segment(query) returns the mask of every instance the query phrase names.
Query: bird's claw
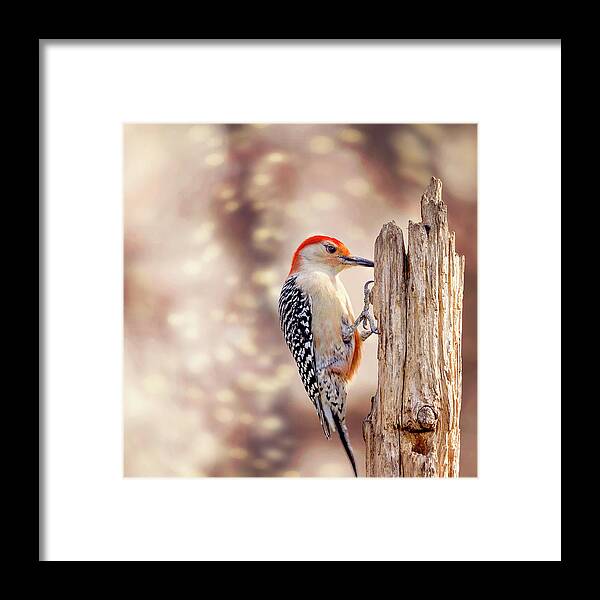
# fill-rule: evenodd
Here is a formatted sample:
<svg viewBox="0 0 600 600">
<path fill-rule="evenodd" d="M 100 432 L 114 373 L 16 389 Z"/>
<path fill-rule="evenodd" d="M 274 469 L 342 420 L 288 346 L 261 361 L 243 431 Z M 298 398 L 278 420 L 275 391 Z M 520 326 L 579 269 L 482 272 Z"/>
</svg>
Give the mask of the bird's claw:
<svg viewBox="0 0 600 600">
<path fill-rule="evenodd" d="M 375 282 L 373 281 L 375 280 L 368 280 L 364 285 L 364 309 L 368 309 L 369 305 L 372 304 L 372 290 L 369 289 L 369 285 Z"/>
<path fill-rule="evenodd" d="M 369 308 L 372 301 L 372 290 L 368 289 L 370 284 L 375 282 L 371 280 L 365 283 L 364 288 L 364 306 L 362 312 L 361 312 L 357 321 L 361 323 L 364 331 L 361 335 L 365 339 L 372 334 L 379 334 L 379 331 L 376 325 L 374 317 L 371 314 Z"/>
</svg>

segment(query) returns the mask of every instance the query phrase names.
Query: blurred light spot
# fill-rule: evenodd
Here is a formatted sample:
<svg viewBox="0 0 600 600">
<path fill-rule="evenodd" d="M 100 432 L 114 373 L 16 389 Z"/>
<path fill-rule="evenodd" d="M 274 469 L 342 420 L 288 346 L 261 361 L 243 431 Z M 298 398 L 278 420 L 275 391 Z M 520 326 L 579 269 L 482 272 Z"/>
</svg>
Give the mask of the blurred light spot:
<svg viewBox="0 0 600 600">
<path fill-rule="evenodd" d="M 330 209 L 334 207 L 338 204 L 338 198 L 334 195 L 330 193 L 326 192 L 317 192 L 311 195 L 311 202 L 314 207 L 318 209 L 326 210 Z"/>
<path fill-rule="evenodd" d="M 216 351 L 215 355 L 218 361 L 226 363 L 231 362 L 234 357 L 234 353 L 229 347 L 225 345 L 221 345 Z"/>
<path fill-rule="evenodd" d="M 223 143 L 223 138 L 220 136 L 214 136 L 210 138 L 209 138 L 206 142 L 207 147 L 211 148 L 215 148 L 221 146 Z"/>
<path fill-rule="evenodd" d="M 147 392 L 153 394 L 161 394 L 166 392 L 167 388 L 167 381 L 162 375 L 158 374 L 152 374 L 145 377 L 142 382 L 143 389 Z"/>
<path fill-rule="evenodd" d="M 188 138 L 193 142 L 201 142 L 205 141 L 209 137 L 212 132 L 213 128 L 209 125 L 195 125 L 190 128 L 187 133 Z"/>
<path fill-rule="evenodd" d="M 294 470 L 287 470 L 289 471 L 284 471 L 282 474 L 283 477 L 300 477 L 300 473 L 298 471 Z"/>
<path fill-rule="evenodd" d="M 216 399 L 220 402 L 227 403 L 233 402 L 236 397 L 235 393 L 229 389 L 222 389 L 217 391 L 215 395 Z"/>
<path fill-rule="evenodd" d="M 285 455 L 280 449 L 276 448 L 270 448 L 265 451 L 264 454 L 267 458 L 273 461 L 277 461 L 282 459 Z"/>
<path fill-rule="evenodd" d="M 272 176 L 266 173 L 259 173 L 254 176 L 253 180 L 256 185 L 260 186 L 264 186 L 269 184 L 272 180 Z"/>
<path fill-rule="evenodd" d="M 401 130 L 392 136 L 392 143 L 395 148 L 401 163 L 412 165 L 425 165 L 428 161 L 428 150 L 426 146 L 416 134 L 406 129 Z"/>
<path fill-rule="evenodd" d="M 274 408 L 275 404 L 275 399 L 271 396 L 260 392 L 256 394 L 254 402 L 258 410 L 263 414 L 267 414 L 271 412 Z M 262 428 L 262 433 L 266 435 L 272 435 L 273 431 Z"/>
<path fill-rule="evenodd" d="M 193 400 L 198 400 L 203 398 L 204 397 L 204 393 L 200 388 L 193 386 L 186 388 L 184 394 L 186 398 Z"/>
<path fill-rule="evenodd" d="M 254 419 L 253 415 L 252 415 L 248 413 L 242 413 L 239 418 L 239 420 L 242 424 L 248 425 L 253 423 L 255 419 Z"/>
<path fill-rule="evenodd" d="M 218 407 L 215 411 L 214 415 L 216 420 L 222 423 L 229 423 L 233 421 L 234 417 L 234 413 L 231 409 L 223 407 Z"/>
<path fill-rule="evenodd" d="M 279 152 L 273 152 L 269 154 L 268 154 L 266 158 L 267 161 L 271 163 L 278 163 L 285 162 L 288 158 L 286 154 Z"/>
<path fill-rule="evenodd" d="M 195 229 L 192 235 L 192 242 L 196 244 L 205 242 L 209 240 L 216 225 L 212 222 L 206 222 L 199 227 Z"/>
<path fill-rule="evenodd" d="M 271 365 L 272 363 L 272 359 L 270 356 L 266 355 L 262 355 L 258 358 L 257 363 L 262 367 L 267 367 Z"/>
<path fill-rule="evenodd" d="M 339 131 L 338 136 L 341 140 L 347 143 L 361 143 L 364 139 L 364 134 L 360 130 L 353 128 L 345 128 Z"/>
<path fill-rule="evenodd" d="M 251 127 L 258 129 L 262 129 L 266 128 L 270 126 L 270 124 L 260 123 L 254 123 L 256 124 L 251 124 Z"/>
<path fill-rule="evenodd" d="M 147 223 L 151 221 L 156 218 L 156 214 L 157 212 L 156 208 L 145 206 L 136 209 L 133 213 L 132 219 L 141 222 L 138 224 Z"/>
<path fill-rule="evenodd" d="M 229 184 L 225 184 L 218 193 L 218 197 L 225 200 L 230 199 L 234 197 L 236 193 L 236 191 L 235 187 Z"/>
<path fill-rule="evenodd" d="M 266 460 L 262 459 L 257 459 L 252 462 L 253 467 L 259 470 L 266 470 L 269 464 Z"/>
<path fill-rule="evenodd" d="M 296 370 L 295 368 L 289 365 L 281 365 L 277 367 L 276 374 L 277 377 L 285 381 L 289 381 L 293 377 L 295 376 Z"/>
<path fill-rule="evenodd" d="M 242 336 L 237 338 L 234 342 L 236 346 L 243 354 L 248 355 L 252 355 L 257 352 L 257 348 L 253 341 L 248 333 Z"/>
<path fill-rule="evenodd" d="M 256 229 L 253 233 L 253 238 L 254 240 L 259 242 L 268 240 L 272 235 L 272 230 L 271 230 L 267 228 L 258 228 L 260 229 Z"/>
<path fill-rule="evenodd" d="M 179 465 L 175 467 L 176 475 L 179 477 L 205 477 L 206 473 L 203 471 L 195 468 L 194 466 Z"/>
<path fill-rule="evenodd" d="M 289 203 L 284 209 L 286 214 L 290 217 L 294 218 L 298 218 L 305 217 L 305 213 L 302 209 L 300 203 Z"/>
<path fill-rule="evenodd" d="M 359 226 L 353 225 L 352 225 L 347 229 L 350 234 L 352 238 L 360 240 L 365 239 L 366 239 L 366 233 L 365 229 Z"/>
<path fill-rule="evenodd" d="M 188 260 L 183 263 L 181 268 L 184 274 L 190 276 L 194 276 L 198 274 L 202 271 L 202 265 L 199 261 L 195 260 Z"/>
<path fill-rule="evenodd" d="M 238 305 L 244 308 L 258 308 L 258 302 L 257 298 L 253 295 L 249 293 L 243 293 L 238 295 L 236 299 Z"/>
<path fill-rule="evenodd" d="M 176 327 L 180 325 L 184 322 L 185 318 L 183 314 L 179 313 L 170 313 L 167 317 L 167 321 L 171 326 Z"/>
<path fill-rule="evenodd" d="M 272 270 L 258 270 L 253 273 L 252 279 L 255 283 L 259 285 L 268 286 L 274 283 L 278 280 L 277 274 Z"/>
<path fill-rule="evenodd" d="M 238 447 L 234 447 L 229 450 L 229 456 L 234 459 L 241 460 L 247 458 L 248 454 L 247 450 L 243 448 Z"/>
<path fill-rule="evenodd" d="M 220 442 L 213 434 L 204 431 L 196 434 L 195 437 L 195 450 L 203 465 L 210 465 L 218 459 L 222 451 Z"/>
<path fill-rule="evenodd" d="M 263 428 L 269 431 L 277 431 L 283 428 L 283 422 L 280 417 L 275 416 L 271 416 L 262 420 L 260 424 Z"/>
<path fill-rule="evenodd" d="M 231 201 L 226 203 L 224 207 L 226 212 L 232 212 L 236 211 L 239 207 L 239 202 L 235 201 Z"/>
<path fill-rule="evenodd" d="M 256 201 L 265 199 L 264 198 L 264 190 L 260 188 L 256 187 L 252 188 L 250 188 L 246 193 L 246 197 L 250 199 Z"/>
<path fill-rule="evenodd" d="M 184 338 L 190 340 L 194 340 L 198 339 L 199 333 L 198 327 L 194 326 L 186 329 L 183 334 Z"/>
<path fill-rule="evenodd" d="M 218 245 L 213 243 L 206 248 L 202 254 L 201 259 L 204 263 L 207 263 L 213 261 L 221 255 L 222 251 L 221 247 Z"/>
<path fill-rule="evenodd" d="M 228 275 L 225 280 L 226 284 L 229 285 L 237 285 L 239 282 L 239 277 L 236 275 Z"/>
<path fill-rule="evenodd" d="M 210 358 L 207 354 L 203 353 L 197 353 L 189 357 L 186 363 L 188 369 L 193 372 L 199 372 L 208 366 L 210 362 Z"/>
<path fill-rule="evenodd" d="M 236 150 L 240 152 L 244 152 L 250 149 L 252 143 L 250 139 L 242 137 L 233 138 L 233 144 Z"/>
<path fill-rule="evenodd" d="M 255 343 L 249 338 L 245 338 L 237 344 L 236 344 L 238 348 L 241 353 L 247 356 L 251 356 L 255 355 L 258 351 Z"/>
<path fill-rule="evenodd" d="M 341 476 L 348 475 L 345 469 L 341 464 L 333 463 L 324 463 L 318 467 L 318 475 L 324 477 L 336 477 Z"/>
<path fill-rule="evenodd" d="M 214 320 L 218 321 L 222 321 L 224 317 L 224 311 L 221 309 L 212 309 L 209 314 L 211 319 Z"/>
<path fill-rule="evenodd" d="M 225 154 L 221 152 L 216 152 L 210 154 L 205 157 L 205 163 L 207 166 L 214 167 L 221 165 L 225 162 Z"/>
<path fill-rule="evenodd" d="M 368 182 L 364 179 L 360 178 L 354 178 L 347 181 L 344 185 L 345 190 L 352 195 L 357 196 L 362 196 L 367 195 L 370 190 L 370 186 Z"/>
<path fill-rule="evenodd" d="M 238 378 L 238 385 L 243 389 L 247 391 L 255 391 L 257 387 L 257 377 L 255 373 L 251 372 L 242 372 Z"/>
<path fill-rule="evenodd" d="M 439 175 L 448 189 L 452 189 L 454 197 L 458 200 L 464 200 L 472 202 L 476 200 L 477 187 L 476 174 L 472 166 L 477 164 L 477 148 L 473 129 L 469 129 L 469 134 L 463 129 L 461 134 L 452 136 L 438 145 L 437 160 Z"/>
<path fill-rule="evenodd" d="M 262 378 L 257 381 L 256 389 L 261 392 L 264 398 L 268 398 L 272 394 L 278 391 L 282 386 L 282 381 L 275 378 Z"/>
<path fill-rule="evenodd" d="M 422 136 L 426 137 L 429 141 L 437 143 L 444 137 L 444 127 L 440 125 L 436 124 L 416 124 L 412 126 Z"/>
<path fill-rule="evenodd" d="M 320 135 L 314 137 L 310 140 L 309 147 L 311 152 L 318 154 L 325 154 L 329 153 L 333 150 L 334 146 L 334 141 L 329 137 Z"/>
<path fill-rule="evenodd" d="M 400 178 L 420 186 L 426 186 L 431 178 L 431 171 L 428 165 L 421 166 L 399 163 L 395 169 Z"/>
</svg>

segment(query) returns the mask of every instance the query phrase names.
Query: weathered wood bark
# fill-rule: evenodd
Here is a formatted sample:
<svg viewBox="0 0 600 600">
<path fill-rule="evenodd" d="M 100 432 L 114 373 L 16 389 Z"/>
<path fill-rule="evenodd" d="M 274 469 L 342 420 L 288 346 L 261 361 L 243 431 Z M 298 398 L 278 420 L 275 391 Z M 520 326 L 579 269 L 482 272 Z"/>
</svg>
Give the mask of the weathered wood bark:
<svg viewBox="0 0 600 600">
<path fill-rule="evenodd" d="M 402 230 L 392 222 L 384 225 L 375 243 L 375 284 L 373 290 L 373 308 L 380 332 L 378 343 L 378 390 L 372 401 L 371 411 L 364 422 L 363 433 L 366 444 L 366 472 L 369 477 L 455 477 L 459 474 L 460 440 L 459 422 L 462 391 L 462 315 L 464 272 L 464 258 L 455 253 L 455 234 L 448 231 L 447 208 L 441 197 L 442 183 L 433 177 L 421 200 L 421 224 L 409 222 L 407 252 L 405 248 Z"/>
</svg>

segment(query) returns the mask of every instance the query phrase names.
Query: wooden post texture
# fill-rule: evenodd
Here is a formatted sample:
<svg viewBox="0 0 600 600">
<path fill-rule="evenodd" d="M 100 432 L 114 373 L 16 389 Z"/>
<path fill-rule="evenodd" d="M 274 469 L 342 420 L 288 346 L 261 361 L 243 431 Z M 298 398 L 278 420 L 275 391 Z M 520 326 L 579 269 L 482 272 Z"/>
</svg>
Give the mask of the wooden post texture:
<svg viewBox="0 0 600 600">
<path fill-rule="evenodd" d="M 372 296 L 374 313 L 380 333 L 378 341 L 378 389 L 372 400 L 371 410 L 363 425 L 363 433 L 366 444 L 366 474 L 370 477 L 457 477 L 459 473 L 460 445 L 459 421 L 462 391 L 462 311 L 465 260 L 455 252 L 455 233 L 448 230 L 447 207 L 442 200 L 442 182 L 433 177 L 421 199 L 421 223 L 409 222 L 406 252 L 402 230 L 393 222 L 384 224 L 375 243 L 375 283 Z"/>
</svg>

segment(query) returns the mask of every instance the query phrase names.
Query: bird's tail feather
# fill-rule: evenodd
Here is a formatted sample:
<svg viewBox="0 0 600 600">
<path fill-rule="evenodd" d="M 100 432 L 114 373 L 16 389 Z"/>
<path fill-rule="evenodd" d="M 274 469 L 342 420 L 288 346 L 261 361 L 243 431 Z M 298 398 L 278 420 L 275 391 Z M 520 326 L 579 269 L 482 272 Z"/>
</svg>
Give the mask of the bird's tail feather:
<svg viewBox="0 0 600 600">
<path fill-rule="evenodd" d="M 318 416 L 324 433 L 326 438 L 330 439 L 331 435 L 331 431 L 335 429 L 335 425 L 332 416 L 332 412 L 329 406 L 319 403 L 317 407 Z"/>
<path fill-rule="evenodd" d="M 343 446 L 350 462 L 354 473 L 354 477 L 358 477 L 357 469 L 355 460 L 349 438 L 347 426 L 333 410 L 332 415 Z"/>
</svg>

